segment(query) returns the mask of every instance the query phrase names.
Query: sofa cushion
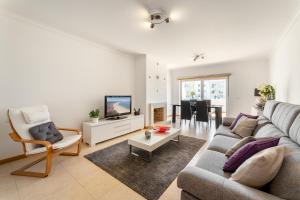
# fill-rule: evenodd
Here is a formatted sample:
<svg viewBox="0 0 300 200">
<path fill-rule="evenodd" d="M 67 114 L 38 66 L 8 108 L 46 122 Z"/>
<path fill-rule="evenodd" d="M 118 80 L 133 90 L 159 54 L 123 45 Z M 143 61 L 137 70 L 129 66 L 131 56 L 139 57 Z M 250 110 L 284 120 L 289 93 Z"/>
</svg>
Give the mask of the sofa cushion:
<svg viewBox="0 0 300 200">
<path fill-rule="evenodd" d="M 225 126 L 221 126 L 216 130 L 215 135 L 215 136 L 220 135 L 221 135 L 234 138 L 241 139 L 241 136 L 235 134 L 230 131 L 232 130 L 228 129 L 230 128 Z"/>
<path fill-rule="evenodd" d="M 267 101 L 264 107 L 263 116 L 269 120 L 271 120 L 272 115 L 276 107 L 280 102 L 275 101 L 273 100 L 269 100 L 271 101 Z"/>
<path fill-rule="evenodd" d="M 275 146 L 277 146 L 279 141 L 279 138 L 269 138 L 271 139 L 260 140 L 252 142 L 249 143 L 245 145 L 237 151 L 226 161 L 224 165 L 223 170 L 227 172 L 233 172 L 245 161 L 253 155 L 265 149 Z"/>
<path fill-rule="evenodd" d="M 242 117 L 246 117 L 252 119 L 257 119 L 258 117 L 259 116 L 255 116 L 243 113 L 240 113 L 232 123 L 229 128 L 230 130 L 231 128 L 231 130 L 235 128 L 235 127 L 238 123 Z"/>
<path fill-rule="evenodd" d="M 299 114 L 294 121 L 290 128 L 289 133 L 290 134 L 288 134 L 291 139 L 292 140 L 298 144 L 300 144 L 300 114 Z"/>
<path fill-rule="evenodd" d="M 219 175 L 227 178 L 230 177 L 231 174 L 223 171 L 222 169 L 225 162 L 226 162 L 227 158 L 223 153 L 218 152 L 209 150 L 205 150 L 200 156 L 195 166 L 201 168 Z"/>
<path fill-rule="evenodd" d="M 216 151 L 222 153 L 224 153 L 234 145 L 238 142 L 240 141 L 240 139 L 229 137 L 221 135 L 216 135 L 218 136 L 215 136 L 208 146 L 208 149 L 211 150 Z"/>
<path fill-rule="evenodd" d="M 256 135 L 259 130 L 264 126 L 271 123 L 271 121 L 270 121 L 266 118 L 263 116 L 259 116 L 257 120 L 257 125 L 253 133 L 253 135 Z"/>
<path fill-rule="evenodd" d="M 278 129 L 275 125 L 271 124 L 267 124 L 265 125 L 259 129 L 255 135 L 253 135 L 257 138 L 266 137 L 280 137 L 284 136 L 284 133 Z"/>
<path fill-rule="evenodd" d="M 228 149 L 225 153 L 226 156 L 229 157 L 232 155 L 239 149 L 243 146 L 247 144 L 248 143 L 255 141 L 255 138 L 251 136 L 247 137 L 246 137 L 240 140 Z"/>
<path fill-rule="evenodd" d="M 292 124 L 296 117 L 300 112 L 300 106 L 298 105 L 291 104 L 287 103 L 282 103 L 278 104 L 272 115 L 271 122 L 286 135 L 288 135 L 289 130 Z"/>
<path fill-rule="evenodd" d="M 270 148 L 266 149 L 254 155 L 243 163 L 232 175 L 230 179 L 251 187 L 259 188 L 265 185 L 271 181 L 277 174 L 282 164 L 284 157 L 284 146 L 277 146 Z"/>
<path fill-rule="evenodd" d="M 257 124 L 257 120 L 255 119 L 247 118 L 246 116 L 242 116 L 233 129 L 232 132 L 242 137 L 246 137 L 251 136 Z"/>
<path fill-rule="evenodd" d="M 285 141 L 280 143 L 286 147 L 286 154 L 282 165 L 277 175 L 274 179 L 269 185 L 270 189 L 270 193 L 284 199 L 295 200 L 299 200 L 300 198 L 300 148 L 289 142 L 287 138 L 284 138 Z"/>
</svg>

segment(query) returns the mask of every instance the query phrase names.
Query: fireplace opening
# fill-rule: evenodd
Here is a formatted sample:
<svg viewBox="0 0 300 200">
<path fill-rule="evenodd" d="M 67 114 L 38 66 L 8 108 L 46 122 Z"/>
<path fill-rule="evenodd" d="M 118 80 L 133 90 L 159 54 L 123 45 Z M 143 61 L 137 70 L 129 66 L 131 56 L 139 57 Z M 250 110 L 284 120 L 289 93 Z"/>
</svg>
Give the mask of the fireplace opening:
<svg viewBox="0 0 300 200">
<path fill-rule="evenodd" d="M 164 121 L 164 108 L 162 107 L 160 108 L 154 108 L 154 123 Z"/>
</svg>

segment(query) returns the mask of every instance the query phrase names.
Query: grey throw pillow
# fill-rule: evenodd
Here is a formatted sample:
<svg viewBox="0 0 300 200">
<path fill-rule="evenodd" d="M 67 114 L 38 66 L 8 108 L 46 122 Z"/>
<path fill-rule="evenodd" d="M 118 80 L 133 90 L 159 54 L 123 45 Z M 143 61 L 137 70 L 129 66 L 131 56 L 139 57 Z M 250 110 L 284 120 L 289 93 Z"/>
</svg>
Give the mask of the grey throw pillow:
<svg viewBox="0 0 300 200">
<path fill-rule="evenodd" d="M 57 130 L 53 122 L 47 122 L 33 127 L 29 129 L 29 131 L 32 136 L 35 140 L 39 140 L 46 141 L 50 142 L 52 144 L 57 142 L 63 139 L 63 135 Z M 42 145 L 37 145 L 37 147 L 40 147 L 44 145 Z"/>
<path fill-rule="evenodd" d="M 243 146 L 250 142 L 252 142 L 256 140 L 254 137 L 250 136 L 247 136 L 249 137 L 246 137 L 242 139 L 231 147 L 231 148 L 226 151 L 225 154 L 228 158 L 229 157 L 235 153 L 235 152 Z"/>
<path fill-rule="evenodd" d="M 257 125 L 257 120 L 255 119 L 248 118 L 244 116 L 240 118 L 240 119 L 236 125 L 233 129 L 232 132 L 242 137 L 244 137 L 251 136 L 253 132 Z"/>
</svg>

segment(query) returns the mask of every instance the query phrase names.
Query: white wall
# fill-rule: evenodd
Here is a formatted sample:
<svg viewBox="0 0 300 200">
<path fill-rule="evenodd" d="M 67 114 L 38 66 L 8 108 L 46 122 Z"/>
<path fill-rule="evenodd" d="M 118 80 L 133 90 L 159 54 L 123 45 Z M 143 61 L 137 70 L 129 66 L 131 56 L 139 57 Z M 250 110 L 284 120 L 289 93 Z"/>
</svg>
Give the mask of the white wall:
<svg viewBox="0 0 300 200">
<path fill-rule="evenodd" d="M 255 99 L 254 94 L 254 89 L 259 85 L 264 82 L 268 82 L 269 76 L 269 68 L 269 63 L 267 58 L 260 58 L 262 59 L 257 59 L 224 63 L 186 68 L 175 69 L 171 71 L 171 76 L 172 98 L 171 103 L 177 104 L 180 100 L 179 87 L 179 82 L 177 79 L 178 77 L 193 76 L 202 76 L 214 74 L 230 73 L 232 74 L 229 78 L 229 88 L 228 111 L 227 116 L 236 116 L 238 113 L 243 112 L 250 113 L 251 107 L 254 103 Z"/>
<path fill-rule="evenodd" d="M 6 110 L 11 107 L 25 106 L 39 104 L 48 104 L 53 120 L 58 126 L 80 128 L 81 122 L 88 119 L 88 113 L 91 109 L 100 107 L 103 111 L 104 101 L 104 95 L 114 94 L 127 95 L 134 95 L 134 56 L 103 46 L 95 44 L 49 28 L 31 23 L 21 18 L 16 18 L 0 15 L 0 90 L 1 94 L 0 99 L 0 159 L 21 153 L 21 145 L 13 142 L 9 139 L 8 134 L 10 130 L 7 123 Z"/>
<path fill-rule="evenodd" d="M 136 104 L 137 108 L 141 108 L 141 112 L 145 115 L 145 124 L 147 127 L 150 123 L 150 103 L 167 103 L 167 70 L 166 65 L 162 64 L 157 60 L 149 56 L 145 55 L 140 55 L 136 57 L 135 61 L 136 65 L 135 89 L 136 97 Z"/>
<path fill-rule="evenodd" d="M 276 99 L 280 101 L 288 102 L 298 104 L 300 104 L 300 94 L 299 90 L 300 86 L 300 77 L 299 79 L 300 71 L 300 13 L 293 24 L 289 28 L 286 33 L 283 37 L 275 50 L 273 55 L 271 59 L 270 76 L 271 83 L 275 86 L 276 92 Z"/>
</svg>

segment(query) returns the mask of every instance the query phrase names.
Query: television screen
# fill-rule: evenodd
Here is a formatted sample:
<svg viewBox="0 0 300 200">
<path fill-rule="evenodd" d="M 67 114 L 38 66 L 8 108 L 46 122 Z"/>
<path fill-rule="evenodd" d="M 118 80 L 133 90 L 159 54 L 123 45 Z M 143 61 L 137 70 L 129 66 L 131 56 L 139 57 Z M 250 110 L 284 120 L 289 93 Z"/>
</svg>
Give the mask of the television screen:
<svg viewBox="0 0 300 200">
<path fill-rule="evenodd" d="M 105 117 L 113 117 L 122 115 L 131 114 L 131 96 L 105 96 Z"/>
</svg>

